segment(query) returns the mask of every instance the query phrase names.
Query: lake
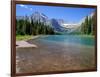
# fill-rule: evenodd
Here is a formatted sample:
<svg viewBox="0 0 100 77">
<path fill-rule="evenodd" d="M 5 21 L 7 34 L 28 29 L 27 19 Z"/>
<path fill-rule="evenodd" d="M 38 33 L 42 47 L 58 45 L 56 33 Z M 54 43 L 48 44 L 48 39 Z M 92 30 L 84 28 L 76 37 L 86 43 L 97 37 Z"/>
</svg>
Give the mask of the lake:
<svg viewBox="0 0 100 77">
<path fill-rule="evenodd" d="M 17 73 L 27 73 L 34 72 L 32 73 L 40 72 L 44 72 L 61 71 L 70 71 L 74 70 L 74 71 L 95 69 L 96 65 L 95 64 L 95 41 L 93 37 L 87 36 L 73 35 L 46 35 L 42 36 L 38 37 L 40 38 L 32 39 L 28 41 L 29 43 L 37 45 L 38 48 L 20 48 L 16 49 L 17 65 Z"/>
<path fill-rule="evenodd" d="M 61 43 L 65 44 L 69 44 L 70 45 L 71 44 L 80 45 L 78 44 L 83 45 L 94 46 L 95 44 L 95 42 L 94 37 L 90 36 L 74 35 L 50 35 L 46 36 L 42 36 L 36 40 L 40 40 L 44 42 L 45 42 L 49 43 L 48 42 L 60 43 L 63 44 Z"/>
</svg>

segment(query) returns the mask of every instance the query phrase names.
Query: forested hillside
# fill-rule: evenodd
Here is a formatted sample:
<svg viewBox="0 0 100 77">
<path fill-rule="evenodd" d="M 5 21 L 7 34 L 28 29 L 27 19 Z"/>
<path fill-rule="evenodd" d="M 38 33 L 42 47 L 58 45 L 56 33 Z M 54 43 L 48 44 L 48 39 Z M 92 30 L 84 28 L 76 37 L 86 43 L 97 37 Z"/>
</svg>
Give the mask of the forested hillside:
<svg viewBox="0 0 100 77">
<path fill-rule="evenodd" d="M 31 19 L 31 22 L 26 19 L 25 20 L 21 19 L 22 20 L 16 20 L 16 34 L 19 35 L 32 35 L 45 34 L 54 34 L 54 29 L 49 25 L 47 25 L 41 22 L 37 21 L 33 22 L 35 21 Z"/>
<path fill-rule="evenodd" d="M 94 35 L 95 34 L 96 24 L 96 11 L 95 13 L 94 11 L 93 16 L 86 16 L 85 20 L 81 25 L 81 34 L 83 34 Z"/>
</svg>

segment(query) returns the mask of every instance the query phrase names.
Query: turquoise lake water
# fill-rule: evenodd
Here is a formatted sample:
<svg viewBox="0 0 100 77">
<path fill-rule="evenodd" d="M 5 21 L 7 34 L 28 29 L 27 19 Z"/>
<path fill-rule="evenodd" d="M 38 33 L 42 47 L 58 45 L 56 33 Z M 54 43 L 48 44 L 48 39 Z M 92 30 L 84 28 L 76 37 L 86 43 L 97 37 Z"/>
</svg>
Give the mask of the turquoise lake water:
<svg viewBox="0 0 100 77">
<path fill-rule="evenodd" d="M 56 43 L 57 41 L 57 43 L 70 44 L 76 44 L 83 45 L 94 46 L 95 45 L 95 41 L 94 37 L 82 36 L 78 36 L 80 35 L 76 36 L 78 35 L 48 35 L 50 36 L 45 36 L 44 38 L 44 36 L 39 38 L 38 40 L 40 40 L 44 42 L 49 42 L 47 43 L 52 42 Z"/>
</svg>

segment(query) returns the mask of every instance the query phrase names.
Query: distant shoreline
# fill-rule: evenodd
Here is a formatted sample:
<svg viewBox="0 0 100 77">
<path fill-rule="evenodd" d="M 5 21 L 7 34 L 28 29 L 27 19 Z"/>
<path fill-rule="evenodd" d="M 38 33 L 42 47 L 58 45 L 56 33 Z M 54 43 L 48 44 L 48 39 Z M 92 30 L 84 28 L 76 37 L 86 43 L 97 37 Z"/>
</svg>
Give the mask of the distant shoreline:
<svg viewBox="0 0 100 77">
<path fill-rule="evenodd" d="M 22 41 L 23 40 L 23 41 L 27 41 L 31 39 L 35 39 L 41 37 L 41 36 L 49 36 L 49 35 L 35 35 L 35 36 L 34 35 L 16 35 L 16 41 Z M 90 38 L 94 38 L 95 36 L 94 35 L 81 35 L 81 34 L 80 35 L 73 35 L 73 34 L 70 35 L 69 36 L 90 37 Z M 60 35 L 60 36 L 62 36 Z M 68 36 L 68 35 L 67 36 Z"/>
</svg>

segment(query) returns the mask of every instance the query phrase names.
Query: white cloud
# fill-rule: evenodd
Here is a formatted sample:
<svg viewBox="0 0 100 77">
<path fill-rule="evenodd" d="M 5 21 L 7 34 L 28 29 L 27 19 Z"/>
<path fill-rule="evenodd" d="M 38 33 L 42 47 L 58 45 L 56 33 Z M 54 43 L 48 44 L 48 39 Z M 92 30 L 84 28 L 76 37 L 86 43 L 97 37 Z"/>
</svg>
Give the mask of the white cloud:
<svg viewBox="0 0 100 77">
<path fill-rule="evenodd" d="M 25 7 L 25 5 L 21 4 L 18 6 Z"/>
<path fill-rule="evenodd" d="M 33 9 L 28 7 L 27 5 L 20 4 L 19 6 L 27 9 L 32 11 Z"/>
</svg>

